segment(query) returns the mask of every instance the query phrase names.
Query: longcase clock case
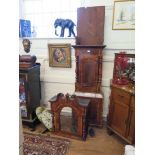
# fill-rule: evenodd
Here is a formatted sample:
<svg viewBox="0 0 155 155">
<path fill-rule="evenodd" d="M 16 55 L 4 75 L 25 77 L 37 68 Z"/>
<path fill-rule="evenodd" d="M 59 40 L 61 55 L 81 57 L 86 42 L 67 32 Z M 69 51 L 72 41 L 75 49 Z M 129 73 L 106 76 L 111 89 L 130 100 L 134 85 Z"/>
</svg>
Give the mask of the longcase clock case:
<svg viewBox="0 0 155 155">
<path fill-rule="evenodd" d="M 89 114 L 89 125 L 93 125 L 95 126 L 102 127 L 103 99 L 103 94 L 101 90 L 102 76 L 102 65 L 103 49 L 106 47 L 103 45 L 104 39 L 104 25 L 105 11 L 105 7 L 103 6 L 100 6 L 96 7 L 90 7 L 84 8 L 86 7 L 78 8 L 77 11 L 77 30 L 76 45 L 72 45 L 75 50 L 76 64 L 76 77 L 75 90 L 75 94 L 81 98 L 88 98 L 90 99 Z"/>
</svg>

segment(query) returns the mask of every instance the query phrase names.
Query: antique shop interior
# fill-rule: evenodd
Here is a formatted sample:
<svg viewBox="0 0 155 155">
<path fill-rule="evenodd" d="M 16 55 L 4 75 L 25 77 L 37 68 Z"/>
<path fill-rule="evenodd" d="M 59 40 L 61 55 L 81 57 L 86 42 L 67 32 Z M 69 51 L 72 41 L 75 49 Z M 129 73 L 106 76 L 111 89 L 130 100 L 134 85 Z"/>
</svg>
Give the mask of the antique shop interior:
<svg viewBox="0 0 155 155">
<path fill-rule="evenodd" d="M 20 131 L 19 135 L 20 141 L 19 151 L 20 155 L 102 155 L 134 155 L 135 149 L 135 0 L 123 0 L 119 1 L 113 0 L 56 0 L 53 5 L 53 0 L 20 0 L 19 5 L 19 91 Z"/>
</svg>

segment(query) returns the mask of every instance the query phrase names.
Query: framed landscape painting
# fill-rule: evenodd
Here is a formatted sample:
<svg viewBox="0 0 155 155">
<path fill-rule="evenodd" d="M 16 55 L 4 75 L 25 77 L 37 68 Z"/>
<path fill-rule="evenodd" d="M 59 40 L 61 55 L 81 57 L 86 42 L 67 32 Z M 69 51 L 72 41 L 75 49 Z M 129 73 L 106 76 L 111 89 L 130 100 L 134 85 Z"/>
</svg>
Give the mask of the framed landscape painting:
<svg viewBox="0 0 155 155">
<path fill-rule="evenodd" d="M 71 68 L 71 45 L 69 44 L 48 44 L 49 56 L 49 66 L 52 67 L 58 67 L 67 68 Z"/>
<path fill-rule="evenodd" d="M 113 20 L 112 29 L 115 30 L 134 30 L 135 28 L 135 1 L 133 0 L 127 0 L 125 1 L 115 1 L 114 3 L 113 16 Z"/>
</svg>

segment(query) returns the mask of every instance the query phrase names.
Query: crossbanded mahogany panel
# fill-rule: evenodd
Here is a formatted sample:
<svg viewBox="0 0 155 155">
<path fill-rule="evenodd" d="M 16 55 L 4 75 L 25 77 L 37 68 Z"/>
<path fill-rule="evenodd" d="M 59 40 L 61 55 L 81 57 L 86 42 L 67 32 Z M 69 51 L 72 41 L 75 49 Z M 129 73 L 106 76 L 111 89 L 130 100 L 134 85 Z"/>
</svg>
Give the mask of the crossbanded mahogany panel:
<svg viewBox="0 0 155 155">
<path fill-rule="evenodd" d="M 98 66 L 97 59 L 93 59 L 93 60 L 89 58 L 85 58 L 87 59 L 82 59 L 80 64 L 79 69 L 82 70 L 80 77 L 80 83 L 82 87 L 96 87 L 97 82 L 98 78 L 99 77 L 95 75 L 98 73 Z"/>
<path fill-rule="evenodd" d="M 77 9 L 77 36 L 79 40 L 78 41 L 80 45 L 103 45 L 104 39 L 104 29 L 105 11 L 105 7 L 103 6 L 98 6 L 96 7 L 82 7 Z"/>
<path fill-rule="evenodd" d="M 81 74 L 81 81 L 82 85 L 86 87 L 93 86 L 96 82 L 97 80 L 95 75 L 98 70 L 97 60 L 95 60 L 95 61 L 88 58 L 82 60 L 83 62 L 81 64 L 81 69 L 83 70 Z"/>
</svg>

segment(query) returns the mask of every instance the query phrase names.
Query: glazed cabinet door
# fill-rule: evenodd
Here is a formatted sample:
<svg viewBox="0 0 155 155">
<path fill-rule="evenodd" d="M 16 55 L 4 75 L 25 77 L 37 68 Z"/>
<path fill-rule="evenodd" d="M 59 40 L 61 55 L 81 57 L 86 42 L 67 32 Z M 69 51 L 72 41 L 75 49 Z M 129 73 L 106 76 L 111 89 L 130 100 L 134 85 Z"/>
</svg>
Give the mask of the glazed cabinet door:
<svg viewBox="0 0 155 155">
<path fill-rule="evenodd" d="M 128 114 L 129 109 L 127 105 L 120 103 L 115 103 L 117 102 L 113 103 L 113 109 L 111 121 L 111 128 L 112 128 L 120 134 L 124 136 L 125 136 L 126 130 L 127 125 L 125 124 L 127 124 Z"/>
</svg>

